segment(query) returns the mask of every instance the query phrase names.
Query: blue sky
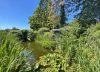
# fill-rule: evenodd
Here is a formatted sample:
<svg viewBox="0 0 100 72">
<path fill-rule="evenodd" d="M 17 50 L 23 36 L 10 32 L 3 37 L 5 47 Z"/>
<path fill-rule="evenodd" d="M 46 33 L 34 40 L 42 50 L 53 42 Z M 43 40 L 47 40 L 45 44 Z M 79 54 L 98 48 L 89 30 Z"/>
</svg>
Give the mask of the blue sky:
<svg viewBox="0 0 100 72">
<path fill-rule="evenodd" d="M 28 19 L 29 16 L 32 16 L 34 11 L 37 7 L 40 1 L 41 0 L 0 0 L 0 29 L 4 29 L 8 28 L 12 29 L 10 28 L 15 27 L 21 29 L 29 29 L 30 27 L 28 23 L 29 20 Z M 69 21 L 70 23 L 73 19 L 73 15 L 70 15 L 68 19 L 69 19 Z"/>
<path fill-rule="evenodd" d="M 32 15 L 34 10 L 35 10 L 38 5 L 40 0 L 0 0 L 0 29 L 2 29 L 16 27 L 20 29 L 29 29 L 28 18 L 28 17 Z"/>
</svg>

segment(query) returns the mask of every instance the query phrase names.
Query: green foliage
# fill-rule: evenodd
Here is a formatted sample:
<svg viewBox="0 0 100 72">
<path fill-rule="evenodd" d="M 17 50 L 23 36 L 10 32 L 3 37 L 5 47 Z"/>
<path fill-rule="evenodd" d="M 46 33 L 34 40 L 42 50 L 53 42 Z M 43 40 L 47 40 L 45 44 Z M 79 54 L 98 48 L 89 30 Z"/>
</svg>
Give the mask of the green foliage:
<svg viewBox="0 0 100 72">
<path fill-rule="evenodd" d="M 76 20 L 71 23 L 70 24 L 71 27 L 69 31 L 75 35 L 76 35 L 77 39 L 78 38 L 82 35 L 84 35 L 84 33 L 86 30 L 86 28 L 81 26 L 80 25 L 78 21 L 79 20 Z"/>
<path fill-rule="evenodd" d="M 41 24 L 39 24 L 36 17 L 30 17 L 29 20 L 30 20 L 29 25 L 30 23 L 30 28 L 36 30 L 38 30 L 41 26 Z"/>
<path fill-rule="evenodd" d="M 13 26 L 12 30 L 20 30 L 18 28 L 14 27 Z"/>
<path fill-rule="evenodd" d="M 81 36 L 77 38 L 77 35 L 73 33 L 77 33 L 79 29 L 76 29 L 80 27 L 77 25 L 71 25 L 68 27 L 64 27 L 66 28 L 62 30 L 62 32 L 59 38 L 56 38 L 56 51 L 55 49 L 54 53 L 51 53 L 41 57 L 39 61 L 35 64 L 35 72 L 99 72 L 100 70 L 100 48 L 99 50 L 100 44 L 99 46 L 100 42 L 99 27 L 100 26 L 98 23 L 96 26 L 92 26 L 88 29 L 87 30 L 85 33 L 85 35 L 82 34 Z M 78 27 L 75 27 L 76 26 Z M 67 31 L 66 29 L 67 28 Z"/>
<path fill-rule="evenodd" d="M 50 29 L 59 28 L 60 27 L 59 18 L 60 20 L 59 16 L 58 16 L 55 14 L 50 14 L 48 17 L 48 22 L 46 26 L 46 27 Z M 54 20 L 55 20 L 55 21 L 54 22 Z"/>
<path fill-rule="evenodd" d="M 48 0 L 41 0 L 38 7 L 34 13 L 34 15 L 32 16 L 30 16 L 29 21 L 30 27 L 35 30 L 37 30 L 42 27 L 45 27 L 47 23 L 47 16 L 48 18 L 47 13 L 47 9 L 48 5 L 47 7 L 48 3 Z"/>
<path fill-rule="evenodd" d="M 0 72 L 24 72 L 22 71 L 26 72 L 27 71 L 23 70 L 24 66 L 29 66 L 25 64 L 26 62 L 26 58 L 22 56 L 22 53 L 21 53 L 23 49 L 20 44 L 20 42 L 18 42 L 17 38 L 14 38 L 16 37 L 12 35 L 12 34 L 4 32 L 0 32 Z"/>
<path fill-rule="evenodd" d="M 47 54 L 46 56 L 41 57 L 39 62 L 37 62 L 37 63 L 34 68 L 35 68 L 35 72 L 56 72 L 63 71 L 67 68 L 66 67 L 67 62 L 66 64 L 67 58 L 68 57 L 64 58 L 65 57 L 61 54 L 55 53 L 51 54 Z"/>
<path fill-rule="evenodd" d="M 44 34 L 40 34 L 38 33 L 35 41 L 38 43 L 39 43 L 45 48 L 47 48 L 51 50 L 54 48 L 55 44 L 55 42 L 53 38 L 54 34 L 51 32 L 45 32 Z"/>
<path fill-rule="evenodd" d="M 44 32 L 49 32 L 51 30 L 47 29 L 49 28 L 43 27 L 39 29 L 38 32 L 40 34 L 44 34 Z"/>
<path fill-rule="evenodd" d="M 46 55 L 42 56 L 41 56 L 34 66 L 34 68 L 33 72 L 100 72 L 100 23 L 96 24 L 97 21 L 100 21 L 100 1 L 98 0 L 53 0 L 40 0 L 39 6 L 38 7 L 35 11 L 33 15 L 29 17 L 29 22 L 30 26 L 34 31 L 30 32 L 26 30 L 23 30 L 17 34 L 17 38 L 18 36 L 20 40 L 25 41 L 33 41 L 34 39 L 35 34 L 36 36 L 36 37 L 35 41 L 40 44 L 45 48 L 52 51 Z M 12 29 L 14 30 L 10 31 L 10 29 L 6 29 L 5 32 L 0 31 L 0 72 L 31 72 L 32 70 L 32 64 L 26 61 L 28 60 L 27 57 L 24 56 L 22 46 L 21 48 L 20 42 L 18 42 L 16 38 L 12 34 L 15 33 L 17 33 L 13 31 L 18 29 L 14 28 Z M 75 13 L 81 12 L 76 16 L 78 16 L 78 20 L 76 20 L 68 25 L 64 26 L 65 23 L 66 25 L 66 18 L 73 10 L 71 10 L 75 8 L 75 6 L 78 11 Z M 57 34 L 55 31 L 54 33 L 52 32 L 56 28 L 60 28 L 58 30 Z M 11 34 L 6 34 L 8 33 L 6 32 L 11 32 L 13 33 Z M 66 16 L 65 11 L 67 14 L 67 16 Z M 30 42 L 29 46 L 31 44 Z M 63 27 L 61 28 L 58 27 Z"/>
<path fill-rule="evenodd" d="M 100 23 L 95 24 L 97 25 L 91 25 L 89 29 L 88 27 L 86 34 L 89 35 L 89 33 L 92 37 L 94 32 L 95 33 L 97 33 L 95 32 L 100 30 Z"/>
<path fill-rule="evenodd" d="M 47 21 L 48 19 L 47 23 L 48 22 L 46 26 L 47 27 L 50 29 L 52 29 L 60 27 L 60 23 L 59 19 L 60 21 L 60 16 L 55 13 L 55 9 L 52 1 L 49 1 L 48 4 L 48 16 Z"/>
<path fill-rule="evenodd" d="M 50 29 L 53 29 L 59 27 L 60 24 L 59 23 L 60 18 L 59 15 L 58 16 L 55 12 L 55 10 L 52 0 L 47 1 L 49 0 L 40 0 L 39 6 L 38 7 L 34 13 L 34 15 L 29 17 L 29 22 L 30 26 L 33 30 L 37 30 L 42 27 L 46 27 Z M 55 21 L 54 22 L 54 20 L 55 20 Z"/>
<path fill-rule="evenodd" d="M 93 24 L 96 24 L 98 20 L 99 22 L 100 20 L 100 5 L 99 7 L 100 1 L 96 0 L 95 1 L 91 0 L 90 1 L 88 0 L 80 0 L 80 2 L 79 0 L 76 8 L 81 11 L 78 15 L 79 21 L 81 26 L 82 25 L 84 27 L 88 27 Z M 95 8 L 94 9 L 94 7 L 95 7 Z"/>
<path fill-rule="evenodd" d="M 27 37 L 28 35 L 28 31 L 27 30 L 24 30 L 20 31 L 17 35 L 18 38 L 23 41 L 28 41 Z"/>
<path fill-rule="evenodd" d="M 61 28 L 61 31 L 63 32 L 66 31 L 64 32 L 68 31 L 67 32 L 72 34 L 76 36 L 78 39 L 86 30 L 86 28 L 80 26 L 79 22 L 76 20 L 72 22 L 68 25 Z"/>
<path fill-rule="evenodd" d="M 28 41 L 34 41 L 35 37 L 35 33 L 34 35 L 33 31 L 30 30 L 28 33 L 27 37 Z"/>
<path fill-rule="evenodd" d="M 76 56 L 77 63 L 81 66 L 81 70 L 84 72 L 99 72 L 100 70 L 99 66 L 100 68 L 100 66 L 98 62 L 100 61 L 99 57 L 100 55 L 99 51 L 100 51 L 96 42 L 92 37 L 92 41 L 90 37 L 88 37 L 86 38 L 82 38 L 82 41 L 78 41 L 82 44 L 79 44 L 79 48 L 78 46 Z M 86 39 L 87 41 L 84 40 Z M 81 40 L 81 39 L 80 38 L 80 40 Z M 97 46 L 96 47 L 96 45 L 97 45 Z"/>
<path fill-rule="evenodd" d="M 62 1 L 60 11 L 60 22 L 61 26 L 64 26 L 66 24 L 66 20 L 68 19 L 66 19 L 65 10 L 65 5 L 63 0 Z"/>
</svg>

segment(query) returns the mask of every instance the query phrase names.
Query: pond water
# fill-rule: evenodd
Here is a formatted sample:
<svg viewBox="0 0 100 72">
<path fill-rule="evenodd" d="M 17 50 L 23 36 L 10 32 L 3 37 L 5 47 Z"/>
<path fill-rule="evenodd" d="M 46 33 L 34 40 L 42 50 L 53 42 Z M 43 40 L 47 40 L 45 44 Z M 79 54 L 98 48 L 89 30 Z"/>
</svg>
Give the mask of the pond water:
<svg viewBox="0 0 100 72">
<path fill-rule="evenodd" d="M 25 48 L 27 52 L 31 52 L 30 58 L 31 57 L 33 56 L 35 60 L 38 60 L 40 56 L 46 55 L 48 53 L 47 49 L 43 48 L 39 43 L 33 42 L 26 42 L 22 43 L 22 44 L 24 48 Z"/>
</svg>

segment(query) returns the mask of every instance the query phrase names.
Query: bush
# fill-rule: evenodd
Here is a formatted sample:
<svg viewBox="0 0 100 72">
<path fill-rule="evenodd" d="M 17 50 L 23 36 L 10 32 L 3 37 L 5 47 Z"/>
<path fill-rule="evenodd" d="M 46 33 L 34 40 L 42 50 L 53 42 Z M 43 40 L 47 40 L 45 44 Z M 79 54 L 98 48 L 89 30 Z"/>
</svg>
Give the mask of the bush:
<svg viewBox="0 0 100 72">
<path fill-rule="evenodd" d="M 35 37 L 35 33 L 32 32 L 34 31 L 29 31 L 27 37 L 28 41 L 34 41 Z"/>
<path fill-rule="evenodd" d="M 55 53 L 51 54 L 47 54 L 46 56 L 42 56 L 39 61 L 39 62 L 36 63 L 34 67 L 35 68 L 35 72 L 58 72 L 62 71 L 63 72 L 66 68 L 66 66 L 67 62 L 66 64 L 67 58 L 68 57 L 64 58 L 65 57 L 61 54 Z"/>
<path fill-rule="evenodd" d="M 36 41 L 35 39 L 36 42 L 41 44 L 43 47 L 48 49 L 53 50 L 54 46 L 55 48 L 55 43 L 54 38 L 53 40 L 54 34 L 51 32 L 46 32 L 43 34 L 37 34 Z"/>
<path fill-rule="evenodd" d="M 23 42 L 28 41 L 27 37 L 28 35 L 28 31 L 27 30 L 24 30 L 20 31 L 17 35 L 17 36 L 19 39 L 20 40 L 25 41 Z"/>
<path fill-rule="evenodd" d="M 45 32 L 49 32 L 49 29 L 45 27 L 43 27 L 39 29 L 38 32 L 39 34 L 43 34 Z"/>
</svg>

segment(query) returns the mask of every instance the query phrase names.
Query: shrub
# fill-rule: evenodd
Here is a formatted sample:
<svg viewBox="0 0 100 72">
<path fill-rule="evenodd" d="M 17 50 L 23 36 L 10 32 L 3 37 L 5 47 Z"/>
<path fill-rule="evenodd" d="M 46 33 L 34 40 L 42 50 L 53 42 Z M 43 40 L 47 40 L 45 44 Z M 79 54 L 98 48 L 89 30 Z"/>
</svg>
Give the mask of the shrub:
<svg viewBox="0 0 100 72">
<path fill-rule="evenodd" d="M 43 27 L 39 29 L 38 32 L 39 34 L 43 34 L 45 32 L 49 32 L 49 29 L 45 27 Z"/>
<path fill-rule="evenodd" d="M 67 58 L 67 56 L 65 60 L 64 57 L 62 54 L 55 53 L 51 54 L 47 54 L 46 56 L 42 56 L 39 61 L 39 62 L 36 63 L 34 67 L 35 68 L 35 72 L 56 72 L 63 71 L 67 68 L 66 67 L 67 62 L 66 64 Z"/>
<path fill-rule="evenodd" d="M 28 41 L 27 37 L 28 35 L 28 31 L 26 30 L 22 30 L 22 31 L 18 33 L 17 37 L 21 40 L 24 41 Z"/>
<path fill-rule="evenodd" d="M 35 39 L 36 42 L 41 44 L 44 48 L 47 48 L 51 50 L 55 47 L 55 42 L 53 38 L 54 34 L 51 32 L 46 32 L 43 34 L 37 34 L 36 41 Z"/>
<path fill-rule="evenodd" d="M 35 33 L 34 35 L 33 31 L 29 31 L 27 37 L 28 41 L 33 41 L 35 38 Z"/>
</svg>

